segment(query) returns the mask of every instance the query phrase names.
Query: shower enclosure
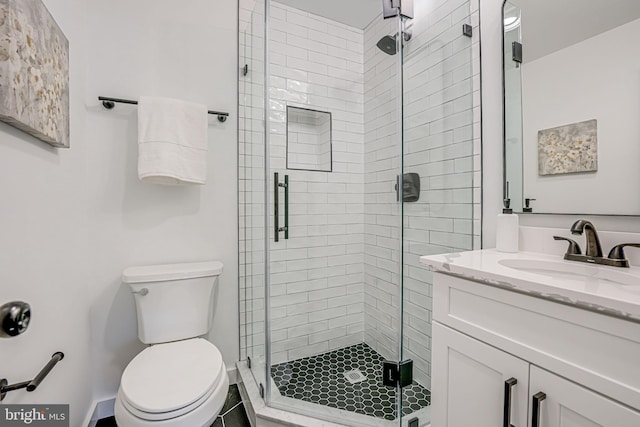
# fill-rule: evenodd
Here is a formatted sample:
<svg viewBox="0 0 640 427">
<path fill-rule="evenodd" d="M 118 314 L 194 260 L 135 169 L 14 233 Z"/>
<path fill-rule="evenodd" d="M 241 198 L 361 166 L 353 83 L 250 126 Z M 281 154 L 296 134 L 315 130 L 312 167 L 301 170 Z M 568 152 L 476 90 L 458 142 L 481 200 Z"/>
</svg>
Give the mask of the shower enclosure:
<svg viewBox="0 0 640 427">
<path fill-rule="evenodd" d="M 479 39 L 477 35 L 477 0 L 396 1 L 380 0 L 345 1 L 239 0 L 239 203 L 241 351 L 268 406 L 347 425 L 406 425 L 415 418 L 421 426 L 430 422 L 431 330 L 431 273 L 418 264 L 421 255 L 469 250 L 479 246 L 479 169 L 480 165 L 479 118 Z"/>
</svg>

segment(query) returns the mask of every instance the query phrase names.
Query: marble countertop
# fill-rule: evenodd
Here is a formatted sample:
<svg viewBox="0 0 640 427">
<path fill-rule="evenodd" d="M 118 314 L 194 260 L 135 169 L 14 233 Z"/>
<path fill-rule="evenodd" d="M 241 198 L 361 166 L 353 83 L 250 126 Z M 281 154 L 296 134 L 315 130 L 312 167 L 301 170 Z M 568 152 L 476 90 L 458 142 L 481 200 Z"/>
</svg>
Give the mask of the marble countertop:
<svg viewBox="0 0 640 427">
<path fill-rule="evenodd" d="M 532 252 L 504 253 L 491 249 L 426 256 L 420 257 L 420 263 L 429 267 L 435 271 L 468 279 L 514 291 L 528 294 L 633 321 L 640 322 L 640 267 L 623 268 L 600 266 L 563 260 L 562 257 Z M 505 264 L 517 265 L 526 262 L 553 265 L 568 269 L 575 269 L 585 272 L 585 276 L 568 274 L 558 274 L 552 271 L 538 270 L 525 271 L 507 266 Z M 608 274 L 623 277 L 628 284 L 621 284 L 601 278 Z"/>
</svg>

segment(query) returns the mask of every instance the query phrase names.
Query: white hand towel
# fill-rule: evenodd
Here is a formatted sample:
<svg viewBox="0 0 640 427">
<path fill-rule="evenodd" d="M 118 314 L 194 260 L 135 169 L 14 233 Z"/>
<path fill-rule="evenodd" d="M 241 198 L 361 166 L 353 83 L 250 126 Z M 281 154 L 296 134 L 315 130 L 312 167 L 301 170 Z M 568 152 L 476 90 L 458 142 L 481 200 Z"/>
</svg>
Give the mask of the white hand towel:
<svg viewBox="0 0 640 427">
<path fill-rule="evenodd" d="M 141 96 L 138 102 L 138 171 L 139 179 L 145 182 L 168 185 L 186 184 L 190 183 L 199 184 L 206 184 L 206 168 L 208 125 L 207 106 L 175 99 Z"/>
</svg>

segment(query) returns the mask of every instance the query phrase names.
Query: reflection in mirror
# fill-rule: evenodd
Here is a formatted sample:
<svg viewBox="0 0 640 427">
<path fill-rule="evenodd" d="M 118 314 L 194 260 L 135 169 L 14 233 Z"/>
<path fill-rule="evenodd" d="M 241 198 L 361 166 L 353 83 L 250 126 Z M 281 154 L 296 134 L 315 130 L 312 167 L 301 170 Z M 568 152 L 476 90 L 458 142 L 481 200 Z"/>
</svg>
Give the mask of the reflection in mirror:
<svg viewBox="0 0 640 427">
<path fill-rule="evenodd" d="M 503 7 L 504 113 L 504 163 L 505 194 L 508 183 L 513 210 L 522 212 L 527 199 L 535 200 L 524 212 L 574 214 L 640 215 L 640 123 L 640 55 L 637 47 L 640 40 L 640 0 L 506 0 Z"/>
<path fill-rule="evenodd" d="M 522 194 L 522 118 L 521 85 L 520 62 L 513 60 L 513 44 L 521 42 L 520 7 L 507 0 L 503 7 L 504 35 L 503 57 L 504 69 L 504 80 L 505 92 L 510 96 L 505 96 L 504 121 L 510 125 L 505 127 L 504 143 L 505 167 L 505 183 L 504 198 L 510 198 L 512 207 L 516 212 L 523 205 Z"/>
<path fill-rule="evenodd" d="M 331 113 L 303 108 L 287 106 L 287 169 L 322 171 L 332 171 L 332 151 L 331 136 L 332 132 Z"/>
</svg>

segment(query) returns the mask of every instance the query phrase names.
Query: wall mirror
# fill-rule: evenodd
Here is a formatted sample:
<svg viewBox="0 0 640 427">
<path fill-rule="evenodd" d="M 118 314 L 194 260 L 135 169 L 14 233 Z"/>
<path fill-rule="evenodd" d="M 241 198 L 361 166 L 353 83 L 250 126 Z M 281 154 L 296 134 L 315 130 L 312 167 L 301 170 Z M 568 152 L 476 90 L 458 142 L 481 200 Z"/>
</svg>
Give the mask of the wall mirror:
<svg viewBox="0 0 640 427">
<path fill-rule="evenodd" d="M 331 141 L 332 131 L 331 112 L 326 112 L 290 106 L 287 106 L 287 134 L 286 165 L 287 169 L 319 171 L 332 172 L 332 145 Z"/>
<path fill-rule="evenodd" d="M 640 50 L 640 0 L 505 0 L 503 7 L 504 147 L 504 186 L 515 212 L 569 214 L 640 215 Z"/>
</svg>

